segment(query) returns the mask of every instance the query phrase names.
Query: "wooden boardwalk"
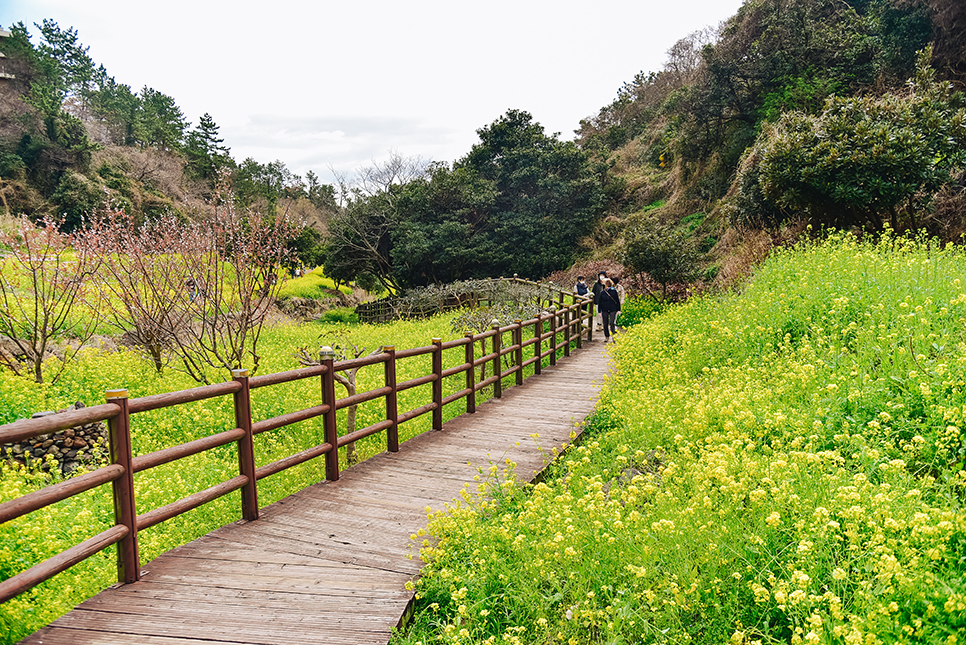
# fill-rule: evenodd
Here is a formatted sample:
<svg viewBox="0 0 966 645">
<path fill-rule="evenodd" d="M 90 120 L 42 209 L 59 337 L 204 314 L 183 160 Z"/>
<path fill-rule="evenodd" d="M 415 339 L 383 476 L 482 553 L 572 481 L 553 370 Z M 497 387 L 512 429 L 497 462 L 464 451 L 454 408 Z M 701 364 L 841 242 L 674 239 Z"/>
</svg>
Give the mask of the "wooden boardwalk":
<svg viewBox="0 0 966 645">
<path fill-rule="evenodd" d="M 343 472 L 338 482 L 320 482 L 263 509 L 257 521 L 232 523 L 143 565 L 141 581 L 107 589 L 25 640 L 23 644 L 68 645 L 134 643 L 142 645 L 386 644 L 414 596 L 404 585 L 419 574 L 418 552 L 411 560 L 410 535 L 427 524 L 426 506 L 442 510 L 477 473 L 477 467 L 514 460 L 518 479 L 529 480 L 544 468 L 551 449 L 569 441 L 574 427 L 592 411 L 600 380 L 609 368 L 604 344 L 598 339 L 519 386 L 444 425 L 442 431 L 425 433 L 401 445 L 399 453 L 383 453 Z M 539 446 L 530 436 L 539 433 Z"/>
</svg>

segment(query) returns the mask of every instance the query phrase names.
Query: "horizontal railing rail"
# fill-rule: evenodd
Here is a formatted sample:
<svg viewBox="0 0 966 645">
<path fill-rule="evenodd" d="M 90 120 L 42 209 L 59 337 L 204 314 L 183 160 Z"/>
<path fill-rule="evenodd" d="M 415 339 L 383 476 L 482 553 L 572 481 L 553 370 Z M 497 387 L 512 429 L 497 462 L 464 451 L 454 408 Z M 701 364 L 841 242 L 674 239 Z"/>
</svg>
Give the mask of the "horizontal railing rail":
<svg viewBox="0 0 966 645">
<path fill-rule="evenodd" d="M 465 412 L 475 413 L 478 392 L 492 385 L 494 397 L 501 398 L 505 379 L 513 377 L 516 385 L 522 384 L 528 366 L 540 375 L 545 360 L 554 365 L 558 354 L 569 355 L 572 347 L 581 348 L 584 338 L 592 340 L 593 303 L 588 298 L 558 290 L 557 300 L 546 299 L 546 309 L 534 318 L 502 326 L 495 322 L 490 330 L 445 342 L 437 338 L 428 346 L 399 350 L 389 346 L 370 356 L 335 362 L 332 356 L 324 357 L 318 365 L 283 372 L 249 377 L 248 370 L 233 370 L 231 381 L 179 391 L 129 399 L 127 390 L 107 390 L 106 404 L 0 425 L 0 444 L 15 443 L 77 426 L 107 421 L 110 464 L 0 504 L 0 523 L 5 523 L 106 484 L 111 484 L 115 511 L 114 526 L 1 582 L 0 604 L 111 546 L 118 545 L 118 582 L 132 583 L 141 576 L 137 533 L 240 489 L 242 519 L 252 521 L 259 517 L 257 481 L 316 458 L 325 457 L 325 478 L 331 481 L 340 479 L 339 447 L 385 431 L 387 451 L 399 451 L 399 424 L 430 414 L 432 430 L 442 430 L 444 407 L 465 398 Z M 132 455 L 131 415 L 232 395 L 236 427 L 143 455 Z M 155 509 L 138 514 L 134 486 L 134 474 L 231 444 L 237 444 L 238 473 L 225 481 Z M 259 467 L 255 464 L 254 436 L 322 416 L 323 442 Z M 266 419 L 252 421 L 251 390 L 307 379 L 320 379 L 319 400 L 305 408 Z M 336 373 L 381 364 L 385 370 L 382 386 L 340 398 L 335 395 Z M 337 411 L 384 398 L 385 419 L 339 436 Z M 398 361 L 428 355 L 432 358 L 431 372 L 400 382 L 396 380 Z M 409 410 L 398 410 L 398 393 L 422 386 L 430 386 L 432 399 Z M 463 374 L 463 386 L 444 397 L 443 382 Z M 444 369 L 443 352 L 461 349 L 460 363 Z M 488 368 L 490 376 L 477 380 L 479 368 Z M 524 340 L 524 329 L 532 329 L 532 336 Z"/>
</svg>

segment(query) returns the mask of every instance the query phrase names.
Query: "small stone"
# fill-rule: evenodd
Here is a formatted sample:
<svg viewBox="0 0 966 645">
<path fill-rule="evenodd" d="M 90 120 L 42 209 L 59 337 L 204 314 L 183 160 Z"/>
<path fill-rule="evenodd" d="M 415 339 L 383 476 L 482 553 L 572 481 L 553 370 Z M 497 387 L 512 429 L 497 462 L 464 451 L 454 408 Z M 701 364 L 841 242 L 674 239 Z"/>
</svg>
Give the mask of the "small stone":
<svg viewBox="0 0 966 645">
<path fill-rule="evenodd" d="M 69 428 L 64 431 L 64 435 L 68 437 L 72 437 L 75 436 L 75 431 L 73 428 Z"/>
<path fill-rule="evenodd" d="M 54 444 L 54 440 L 52 439 L 48 439 L 42 443 L 41 447 L 45 449 L 48 448 Z"/>
<path fill-rule="evenodd" d="M 77 454 L 77 450 L 71 450 L 67 452 L 66 457 L 68 460 L 72 460 L 76 458 Z"/>
<path fill-rule="evenodd" d="M 73 437 L 69 437 L 64 440 L 63 445 L 64 447 L 69 448 L 73 446 L 74 444 L 75 439 Z"/>
<path fill-rule="evenodd" d="M 84 439 L 80 438 L 75 438 L 73 442 L 73 447 L 79 449 L 87 447 L 88 443 Z"/>
</svg>

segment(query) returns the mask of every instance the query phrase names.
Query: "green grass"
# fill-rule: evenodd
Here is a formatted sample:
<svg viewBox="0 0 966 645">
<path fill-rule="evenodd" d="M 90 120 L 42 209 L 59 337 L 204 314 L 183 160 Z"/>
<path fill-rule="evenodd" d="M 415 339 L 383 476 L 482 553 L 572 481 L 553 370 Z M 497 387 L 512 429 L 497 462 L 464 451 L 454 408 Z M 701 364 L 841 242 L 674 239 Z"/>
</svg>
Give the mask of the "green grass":
<svg viewBox="0 0 966 645">
<path fill-rule="evenodd" d="M 282 284 L 279 291 L 278 298 L 283 300 L 295 297 L 310 299 L 322 299 L 335 297 L 331 292 L 336 290 L 335 282 L 324 275 L 323 267 L 319 267 L 312 271 L 302 276 L 289 279 Z M 352 295 L 352 288 L 341 284 L 337 290 L 347 295 Z"/>
<path fill-rule="evenodd" d="M 430 517 L 428 533 L 413 536 L 428 564 L 415 586 L 418 600 L 413 626 L 392 643 L 864 643 L 961 643 L 966 624 L 966 450 L 962 433 L 966 406 L 966 256 L 961 249 L 886 237 L 880 243 L 860 243 L 846 235 L 776 253 L 739 294 L 696 299 L 629 329 L 614 346 L 616 371 L 606 382 L 598 410 L 585 428 L 585 439 L 557 461 L 550 479 L 531 487 L 515 484 L 511 465 L 494 464 L 456 507 Z"/>
<path fill-rule="evenodd" d="M 328 323 L 334 323 L 355 324 L 359 324 L 359 318 L 354 308 L 337 308 L 331 309 L 323 313 L 319 322 Z"/>
</svg>

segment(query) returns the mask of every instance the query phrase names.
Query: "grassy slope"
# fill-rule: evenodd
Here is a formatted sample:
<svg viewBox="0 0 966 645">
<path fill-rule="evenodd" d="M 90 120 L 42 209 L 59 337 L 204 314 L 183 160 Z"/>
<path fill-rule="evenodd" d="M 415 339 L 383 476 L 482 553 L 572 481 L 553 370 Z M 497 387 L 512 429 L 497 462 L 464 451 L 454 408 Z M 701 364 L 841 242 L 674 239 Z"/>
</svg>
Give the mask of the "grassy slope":
<svg viewBox="0 0 966 645">
<path fill-rule="evenodd" d="M 586 440 L 558 462 L 555 478 L 523 490 L 512 483 L 512 468 L 495 465 L 457 509 L 432 517 L 423 553 L 430 563 L 417 587 L 420 600 L 414 628 L 395 643 L 893 643 L 957 643 L 966 627 L 966 470 L 962 429 L 966 412 L 966 255 L 890 238 L 874 246 L 840 238 L 775 254 L 739 294 L 696 300 L 630 330 L 614 348 L 618 371 L 608 382 Z"/>
</svg>

